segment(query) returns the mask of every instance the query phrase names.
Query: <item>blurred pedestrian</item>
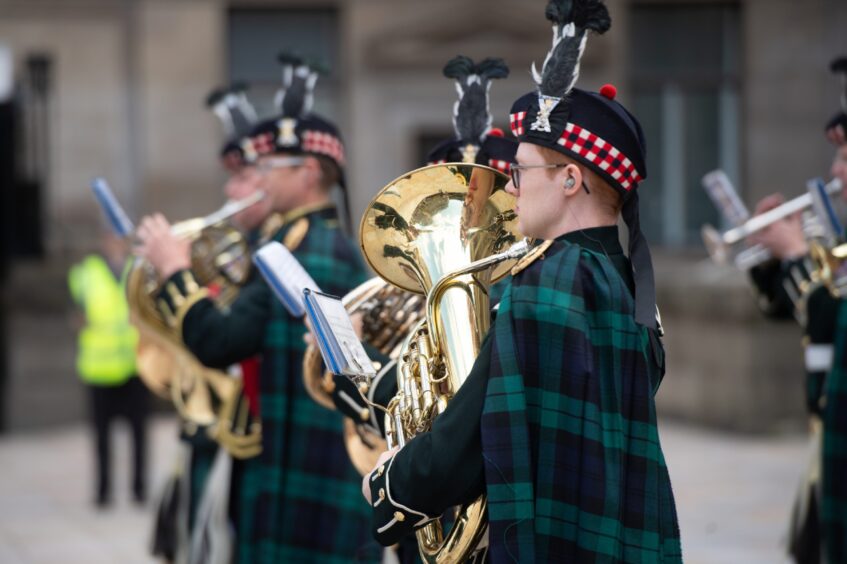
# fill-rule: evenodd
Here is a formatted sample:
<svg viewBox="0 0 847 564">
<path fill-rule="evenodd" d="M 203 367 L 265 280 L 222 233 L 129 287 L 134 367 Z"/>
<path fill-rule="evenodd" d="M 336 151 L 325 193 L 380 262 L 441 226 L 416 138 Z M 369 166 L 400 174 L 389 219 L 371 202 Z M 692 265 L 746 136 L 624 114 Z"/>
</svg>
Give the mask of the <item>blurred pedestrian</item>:
<svg viewBox="0 0 847 564">
<path fill-rule="evenodd" d="M 110 429 L 112 421 L 119 417 L 125 417 L 130 424 L 133 440 L 132 490 L 134 501 L 142 504 L 146 498 L 145 463 L 146 445 L 146 421 L 148 410 L 148 392 L 137 376 L 136 361 L 137 331 L 130 325 L 128 307 L 125 295 L 125 276 L 129 250 L 127 242 L 112 234 L 104 234 L 101 240 L 102 254 L 91 254 L 70 269 L 68 281 L 72 298 L 85 318 L 81 320 L 78 340 L 77 369 L 80 377 L 90 390 L 90 414 L 96 441 L 96 492 L 95 503 L 98 508 L 106 507 L 111 501 Z"/>
</svg>

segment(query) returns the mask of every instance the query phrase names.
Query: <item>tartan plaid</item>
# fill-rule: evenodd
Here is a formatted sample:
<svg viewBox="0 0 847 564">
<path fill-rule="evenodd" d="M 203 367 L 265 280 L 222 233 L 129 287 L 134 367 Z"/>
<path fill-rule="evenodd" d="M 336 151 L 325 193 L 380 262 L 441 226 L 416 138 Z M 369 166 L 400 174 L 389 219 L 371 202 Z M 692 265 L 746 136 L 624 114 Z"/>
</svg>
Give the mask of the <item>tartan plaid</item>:
<svg viewBox="0 0 847 564">
<path fill-rule="evenodd" d="M 302 134 L 302 150 L 307 152 L 326 155 L 337 162 L 340 166 L 344 166 L 345 162 L 345 156 L 343 144 L 337 137 L 326 132 L 306 130 Z"/>
<path fill-rule="evenodd" d="M 629 158 L 609 143 L 588 130 L 569 122 L 558 141 L 559 145 L 572 152 L 586 159 L 611 176 L 620 185 L 623 190 L 628 191 L 638 186 L 642 179 L 635 166 Z"/>
<path fill-rule="evenodd" d="M 243 563 L 379 561 L 380 550 L 369 534 L 369 507 L 360 494 L 360 479 L 349 460 L 343 443 L 341 415 L 321 407 L 308 396 L 302 381 L 303 336 L 305 328 L 301 320 L 292 318 L 277 300 L 272 300 L 270 319 L 266 330 L 260 374 L 260 404 L 263 450 L 257 462 L 255 502 L 252 530 L 243 530 L 241 538 L 252 546 L 239 548 Z M 366 279 L 365 268 L 356 250 L 339 229 L 335 209 L 326 209 L 307 215 L 310 223 L 307 235 L 293 253 L 323 291 L 341 296 Z M 283 241 L 287 231 L 287 225 L 273 239 Z"/>
<path fill-rule="evenodd" d="M 507 174 L 509 174 L 511 166 L 511 163 L 508 161 L 497 159 L 489 159 L 489 166 Z"/>
<path fill-rule="evenodd" d="M 835 339 L 835 356 L 832 369 L 825 381 L 825 404 L 822 415 L 823 423 L 823 435 L 820 512 L 826 562 L 833 563 L 847 562 L 847 478 L 847 417 L 847 337 L 847 305 L 842 299 L 838 309 L 838 318 Z"/>
<path fill-rule="evenodd" d="M 634 298 L 609 257 L 559 239 L 544 256 L 514 278 L 505 291 L 493 329 L 492 365 L 481 423 L 490 528 L 490 556 L 493 562 L 681 562 L 678 522 L 669 478 L 659 441 L 654 398 L 662 373 L 652 360 L 649 332 L 634 323 Z"/>
<path fill-rule="evenodd" d="M 519 112 L 510 114 L 510 128 L 512 132 L 515 137 L 521 137 L 524 133 L 524 122 L 526 117 L 527 111 L 523 111 Z"/>
</svg>

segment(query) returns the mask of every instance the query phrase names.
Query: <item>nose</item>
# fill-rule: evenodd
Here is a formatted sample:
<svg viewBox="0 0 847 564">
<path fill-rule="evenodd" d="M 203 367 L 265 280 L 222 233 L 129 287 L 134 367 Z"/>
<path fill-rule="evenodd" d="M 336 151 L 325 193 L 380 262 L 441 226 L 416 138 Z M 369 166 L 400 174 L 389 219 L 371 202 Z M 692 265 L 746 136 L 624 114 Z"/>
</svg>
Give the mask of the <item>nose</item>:
<svg viewBox="0 0 847 564">
<path fill-rule="evenodd" d="M 512 180 L 510 179 L 507 183 L 505 187 L 506 192 L 516 197 L 518 196 L 518 190 L 514 185 Z"/>
</svg>

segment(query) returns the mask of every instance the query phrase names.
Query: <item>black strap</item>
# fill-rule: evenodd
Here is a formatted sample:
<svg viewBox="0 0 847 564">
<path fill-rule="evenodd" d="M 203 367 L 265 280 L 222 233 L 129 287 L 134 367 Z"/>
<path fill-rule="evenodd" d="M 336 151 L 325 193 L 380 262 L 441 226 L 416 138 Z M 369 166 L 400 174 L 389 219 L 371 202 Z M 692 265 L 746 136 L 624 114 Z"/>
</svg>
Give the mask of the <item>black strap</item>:
<svg viewBox="0 0 847 564">
<path fill-rule="evenodd" d="M 629 256 L 633 271 L 633 277 L 635 284 L 635 318 L 637 323 L 650 329 L 657 329 L 656 310 L 656 297 L 654 275 L 650 251 L 645 238 L 640 228 L 640 223 L 637 192 L 632 192 L 624 203 L 622 211 L 622 216 L 629 229 Z"/>
</svg>

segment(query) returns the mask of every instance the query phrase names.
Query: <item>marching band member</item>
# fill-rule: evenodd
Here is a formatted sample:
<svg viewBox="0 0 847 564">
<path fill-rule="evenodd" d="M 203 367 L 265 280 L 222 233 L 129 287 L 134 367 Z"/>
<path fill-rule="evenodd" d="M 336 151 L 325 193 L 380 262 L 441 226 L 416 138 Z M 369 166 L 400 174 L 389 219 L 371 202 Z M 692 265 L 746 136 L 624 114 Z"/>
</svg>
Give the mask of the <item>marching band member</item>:
<svg viewBox="0 0 847 564">
<path fill-rule="evenodd" d="M 455 505 L 488 494 L 489 556 L 493 562 L 609 561 L 632 562 L 679 562 L 682 556 L 673 494 L 658 435 L 654 397 L 664 371 L 664 354 L 658 324 L 650 253 L 639 226 L 637 186 L 646 176 L 643 133 L 636 119 L 615 99 L 615 89 L 607 84 L 599 94 L 574 88 L 587 31 L 604 32 L 611 26 L 606 6 L 596 0 L 549 2 L 546 15 L 554 24 L 554 45 L 540 73 L 535 73 L 538 90 L 518 99 L 511 110 L 511 126 L 520 143 L 508 190 L 516 196 L 520 229 L 526 236 L 549 240 L 548 248 L 519 263 L 501 301 L 499 311 L 469 377 L 427 433 L 415 437 L 401 449 L 384 453 L 374 471 L 363 480 L 363 492 L 373 507 L 373 533 L 382 544 L 389 544 Z M 616 223 L 621 214 L 629 228 L 629 259 L 620 247 Z"/>
<path fill-rule="evenodd" d="M 443 69 L 444 77 L 455 79 L 459 98 L 455 103 L 453 111 L 454 137 L 441 142 L 427 154 L 426 165 L 449 163 L 472 163 L 488 166 L 508 174 L 515 159 L 517 144 L 513 139 L 506 138 L 501 130 L 492 127 L 493 117 L 490 112 L 489 94 L 492 80 L 506 78 L 510 71 L 502 58 L 487 58 L 477 64 L 466 56 L 460 55 L 450 60 Z M 384 434 L 383 418 L 372 405 L 367 405 L 352 382 L 347 377 L 335 375 L 332 396 L 337 409 L 360 425 L 369 426 L 380 434 Z M 395 362 L 381 355 L 371 347 L 367 347 L 370 357 L 379 360 L 382 367 L 370 386 L 368 401 L 385 407 L 396 392 Z M 501 281 L 490 288 L 491 303 L 496 304 L 505 284 Z M 314 338 L 308 333 L 307 342 L 314 342 Z M 361 416 L 367 412 L 367 419 Z"/>
<path fill-rule="evenodd" d="M 845 354 L 847 347 L 847 315 L 841 301 L 833 297 L 825 287 L 819 285 L 806 296 L 805 356 L 807 373 L 806 400 L 811 416 L 822 423 L 823 442 L 820 464 L 820 485 L 810 484 L 818 498 L 818 515 L 809 515 L 814 520 L 809 525 L 809 531 L 822 538 L 808 539 L 809 546 L 791 547 L 798 562 L 818 562 L 822 544 L 824 561 L 828 563 L 847 562 L 847 493 L 841 484 L 847 472 L 847 449 L 843 446 L 847 437 L 847 382 Z M 751 242 L 763 244 L 783 266 L 781 271 L 785 272 L 808 255 L 809 249 L 798 217 L 790 217 L 763 230 L 751 238 Z M 847 141 L 844 134 L 847 123 L 847 101 L 842 100 L 843 110 L 828 122 L 825 129 L 826 138 L 837 147 L 830 173 L 847 187 Z M 782 200 L 781 195 L 770 195 L 757 205 L 757 214 L 777 206 Z M 847 59 L 843 58 L 832 62 L 831 70 L 847 78 Z M 847 198 L 847 191 L 841 191 L 842 198 Z"/>
<path fill-rule="evenodd" d="M 250 482 L 253 500 L 250 521 L 244 520 L 239 535 L 238 562 L 317 562 L 367 560 L 372 549 L 376 561 L 380 551 L 367 540 L 366 506 L 357 497 L 357 476 L 345 453 L 340 415 L 319 407 L 308 396 L 301 379 L 303 320 L 292 318 L 273 296 L 263 279 L 255 274 L 243 288 L 228 312 L 218 311 L 191 275 L 186 243 L 173 237 L 163 216 L 146 217 L 139 230 L 143 254 L 156 267 L 165 284 L 161 295 L 187 347 L 206 365 L 219 368 L 261 353 L 259 395 L 262 430 L 262 447 L 257 475 Z M 365 270 L 359 255 L 340 230 L 338 213 L 330 200 L 330 190 L 336 183 L 344 187 L 344 149 L 336 126 L 310 111 L 317 73 L 300 59 L 282 55 L 284 86 L 277 97 L 281 115 L 258 124 L 242 144 L 245 158 L 255 164 L 262 176 L 260 188 L 266 192 L 274 212 L 282 214 L 284 223 L 271 238 L 286 245 L 318 284 L 329 293 L 344 294 L 365 279 Z"/>
</svg>

